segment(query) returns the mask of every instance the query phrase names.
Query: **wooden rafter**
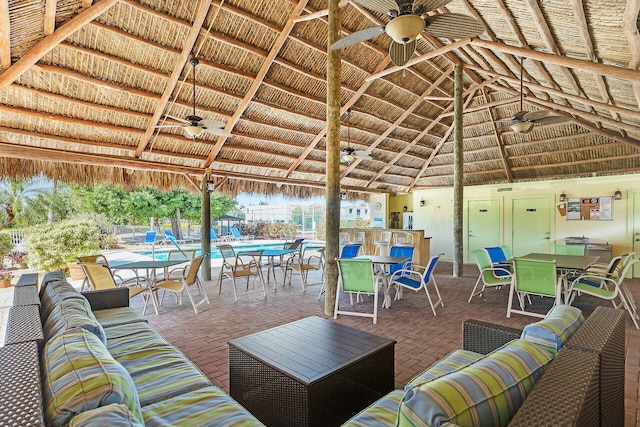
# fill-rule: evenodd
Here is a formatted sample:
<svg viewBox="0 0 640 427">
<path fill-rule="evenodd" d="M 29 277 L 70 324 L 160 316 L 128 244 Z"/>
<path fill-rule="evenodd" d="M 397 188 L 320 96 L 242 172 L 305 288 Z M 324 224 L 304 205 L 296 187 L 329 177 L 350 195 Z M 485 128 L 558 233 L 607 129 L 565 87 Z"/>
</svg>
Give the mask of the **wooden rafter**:
<svg viewBox="0 0 640 427">
<path fill-rule="evenodd" d="M 157 124 L 162 116 L 176 85 L 180 78 L 186 63 L 192 51 L 211 4 L 211 0 L 202 0 L 195 14 L 193 25 L 190 30 L 183 45 L 182 51 L 176 60 L 171 76 L 167 82 L 160 100 L 143 136 L 141 138 L 134 156 L 139 157 L 146 148 Z"/>
<path fill-rule="evenodd" d="M 36 44 L 15 63 L 3 72 L 0 76 L 0 90 L 8 86 L 12 83 L 24 72 L 39 61 L 40 59 L 65 39 L 91 21 L 109 9 L 120 0 L 101 0 L 96 4 L 84 10 L 61 26 L 53 33 L 46 37 Z"/>
<path fill-rule="evenodd" d="M 640 33 L 638 27 L 638 19 L 640 12 L 640 2 L 636 0 L 627 0 L 626 6 L 623 18 L 623 24 L 624 32 L 628 41 L 629 49 L 631 56 L 629 64 L 629 68 L 636 70 L 640 70 Z M 640 80 L 633 81 L 633 86 L 637 103 L 640 107 Z"/>
<path fill-rule="evenodd" d="M 300 13 L 306 5 L 309 0 L 300 0 L 288 20 L 281 32 L 275 41 L 267 57 L 264 61 L 256 77 L 232 117 L 228 122 L 225 129 L 230 132 L 235 126 L 250 103 L 275 59 L 282 48 L 295 24 L 294 20 Z M 219 137 L 217 142 L 205 163 L 205 167 L 208 167 L 217 157 L 227 137 Z"/>
<path fill-rule="evenodd" d="M 91 6 L 93 2 L 93 0 L 82 0 L 82 8 L 87 8 Z"/>
<path fill-rule="evenodd" d="M 44 14 L 44 34 L 48 35 L 52 34 L 55 30 L 55 22 L 57 7 L 57 0 L 46 0 Z"/>
</svg>

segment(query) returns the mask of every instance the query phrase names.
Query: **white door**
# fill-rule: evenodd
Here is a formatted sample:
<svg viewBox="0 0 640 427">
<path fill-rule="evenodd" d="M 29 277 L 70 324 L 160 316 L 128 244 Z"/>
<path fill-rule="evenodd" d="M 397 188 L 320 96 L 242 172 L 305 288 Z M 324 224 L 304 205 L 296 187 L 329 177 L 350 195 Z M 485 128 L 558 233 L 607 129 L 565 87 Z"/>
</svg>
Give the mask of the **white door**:
<svg viewBox="0 0 640 427">
<path fill-rule="evenodd" d="M 553 243 L 552 228 L 554 210 L 553 197 L 537 197 L 533 198 L 527 198 L 513 199 L 512 204 L 512 248 L 514 256 L 522 256 L 532 252 L 545 253 L 553 253 Z"/>
<path fill-rule="evenodd" d="M 632 231 L 633 241 L 633 251 L 634 251 L 640 254 L 640 192 L 633 192 L 633 212 L 632 223 L 630 226 Z M 640 266 L 635 266 L 633 270 L 633 277 L 636 278 L 640 277 Z"/>
<path fill-rule="evenodd" d="M 492 199 L 488 200 L 469 200 L 467 204 L 467 234 L 468 262 L 475 262 L 475 259 L 471 253 L 474 250 L 485 247 L 498 246 L 502 244 L 502 214 L 501 199 Z"/>
</svg>

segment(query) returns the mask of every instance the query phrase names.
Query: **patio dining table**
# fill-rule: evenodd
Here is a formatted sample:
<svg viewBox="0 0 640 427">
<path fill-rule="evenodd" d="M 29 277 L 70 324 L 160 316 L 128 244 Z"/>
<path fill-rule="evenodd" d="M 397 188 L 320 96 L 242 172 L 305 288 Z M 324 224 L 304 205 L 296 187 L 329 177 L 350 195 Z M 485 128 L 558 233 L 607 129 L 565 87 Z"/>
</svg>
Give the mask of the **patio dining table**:
<svg viewBox="0 0 640 427">
<path fill-rule="evenodd" d="M 364 255 L 353 258 L 356 259 L 365 259 L 370 260 L 375 265 L 383 266 L 382 267 L 383 289 L 384 293 L 382 308 L 387 308 L 387 309 L 391 307 L 390 286 L 387 275 L 387 266 L 403 263 L 409 260 L 411 257 L 397 256 L 370 256 Z"/>
<path fill-rule="evenodd" d="M 285 255 L 287 255 L 298 251 L 298 249 L 264 249 L 266 250 L 254 251 L 249 250 L 245 251 L 239 251 L 238 256 L 247 255 L 251 256 L 255 255 L 257 256 L 261 254 L 262 256 L 267 258 L 267 283 L 269 283 L 271 274 L 273 274 L 274 280 L 274 287 L 276 286 L 275 281 L 276 281 L 275 268 L 276 267 L 275 260 L 276 257 L 281 259 Z"/>
<path fill-rule="evenodd" d="M 586 269 L 598 261 L 599 256 L 579 255 L 564 255 L 558 254 L 536 253 L 530 253 L 526 255 L 518 258 L 527 259 L 549 261 L 555 260 L 557 268 L 563 270 L 581 271 Z"/>
</svg>

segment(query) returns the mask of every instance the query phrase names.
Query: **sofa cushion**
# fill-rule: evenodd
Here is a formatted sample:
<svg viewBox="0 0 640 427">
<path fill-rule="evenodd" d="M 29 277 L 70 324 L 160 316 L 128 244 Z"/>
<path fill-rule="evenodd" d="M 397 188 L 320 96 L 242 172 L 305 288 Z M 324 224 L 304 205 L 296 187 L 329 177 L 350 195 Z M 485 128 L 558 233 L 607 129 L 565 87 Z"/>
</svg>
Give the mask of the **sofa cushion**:
<svg viewBox="0 0 640 427">
<path fill-rule="evenodd" d="M 42 290 L 51 282 L 56 281 L 66 281 L 67 277 L 66 276 L 62 271 L 53 271 L 45 274 L 42 281 L 41 285 L 42 287 L 41 291 Z"/>
<path fill-rule="evenodd" d="M 567 305 L 559 305 L 552 308 L 543 320 L 525 326 L 522 333 L 521 338 L 545 347 L 554 355 L 561 349 L 564 344 L 583 323 L 584 319 L 580 309 Z"/>
<path fill-rule="evenodd" d="M 53 281 L 46 286 L 42 292 L 41 299 L 41 319 L 43 323 L 45 322 L 53 308 L 59 304 L 59 302 L 65 299 L 80 299 L 86 301 L 86 298 L 74 288 L 67 281 Z"/>
<path fill-rule="evenodd" d="M 140 313 L 130 307 L 120 307 L 108 309 L 98 310 L 93 311 L 94 316 L 103 328 L 107 328 L 116 327 L 133 323 L 140 322 L 148 323 L 147 319 L 143 317 Z"/>
<path fill-rule="evenodd" d="M 475 362 L 484 356 L 483 354 L 461 349 L 456 349 L 444 358 L 439 361 L 422 373 L 413 378 L 404 388 L 405 391 L 416 386 L 433 380 L 449 373 L 457 371 Z"/>
<path fill-rule="evenodd" d="M 70 329 L 77 328 L 81 328 L 96 335 L 102 342 L 106 344 L 106 336 L 104 330 L 93 314 L 87 301 L 82 299 L 72 298 L 59 301 L 57 306 L 53 308 L 46 320 L 43 329 L 45 339 L 49 340 L 51 337 Z"/>
<path fill-rule="evenodd" d="M 552 355 L 546 350 L 535 344 L 522 340 L 514 340 L 478 361 L 460 370 L 408 390 L 400 405 L 397 422 L 398 426 L 440 426 L 449 423 L 460 425 L 489 426 L 506 426 L 522 404 L 552 360 Z"/>
<path fill-rule="evenodd" d="M 145 406 L 157 401 L 173 397 L 184 393 L 211 385 L 210 381 L 175 347 L 157 347 L 127 353 L 117 356 L 116 360 L 124 367 L 131 376 L 136 386 L 141 406 Z"/>
<path fill-rule="evenodd" d="M 134 323 L 105 329 L 105 333 L 107 338 L 107 348 L 112 355 L 117 358 L 120 355 L 139 350 L 158 347 L 172 347 L 164 338 L 147 323 L 143 322 Z"/>
<path fill-rule="evenodd" d="M 341 426 L 344 427 L 387 427 L 394 426 L 396 421 L 399 406 L 404 394 L 404 390 L 394 390 L 381 398 L 362 411 Z"/>
<path fill-rule="evenodd" d="M 211 386 L 184 394 L 170 399 L 161 401 L 142 409 L 145 427 L 185 426 L 214 427 L 226 426 L 243 427 L 264 426 L 238 403 L 218 388 Z"/>
<path fill-rule="evenodd" d="M 128 409 L 125 405 L 119 404 L 110 404 L 98 408 L 86 411 L 73 417 L 69 423 L 69 427 L 82 427 L 93 426 L 100 427 L 104 426 L 115 427 L 145 427 Z"/>
<path fill-rule="evenodd" d="M 74 329 L 55 336 L 45 345 L 42 355 L 43 392 L 45 420 L 48 426 L 59 426 L 67 424 L 74 416 L 85 411 L 113 403 L 124 404 L 140 421 L 142 418 L 139 401 L 134 382 L 124 368 L 113 359 L 102 342 L 94 335 L 82 329 Z"/>
</svg>

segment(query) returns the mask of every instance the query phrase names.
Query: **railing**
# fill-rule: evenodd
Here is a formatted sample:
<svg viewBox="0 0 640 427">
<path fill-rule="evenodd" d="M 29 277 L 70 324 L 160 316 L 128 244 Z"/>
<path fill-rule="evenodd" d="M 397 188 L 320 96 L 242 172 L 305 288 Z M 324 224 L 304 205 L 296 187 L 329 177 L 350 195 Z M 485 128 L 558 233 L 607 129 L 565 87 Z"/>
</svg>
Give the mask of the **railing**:
<svg viewBox="0 0 640 427">
<path fill-rule="evenodd" d="M 20 229 L 10 229 L 6 231 L 8 231 L 11 238 L 11 242 L 14 248 L 14 250 L 17 249 L 23 249 L 24 247 L 24 230 Z"/>
</svg>

